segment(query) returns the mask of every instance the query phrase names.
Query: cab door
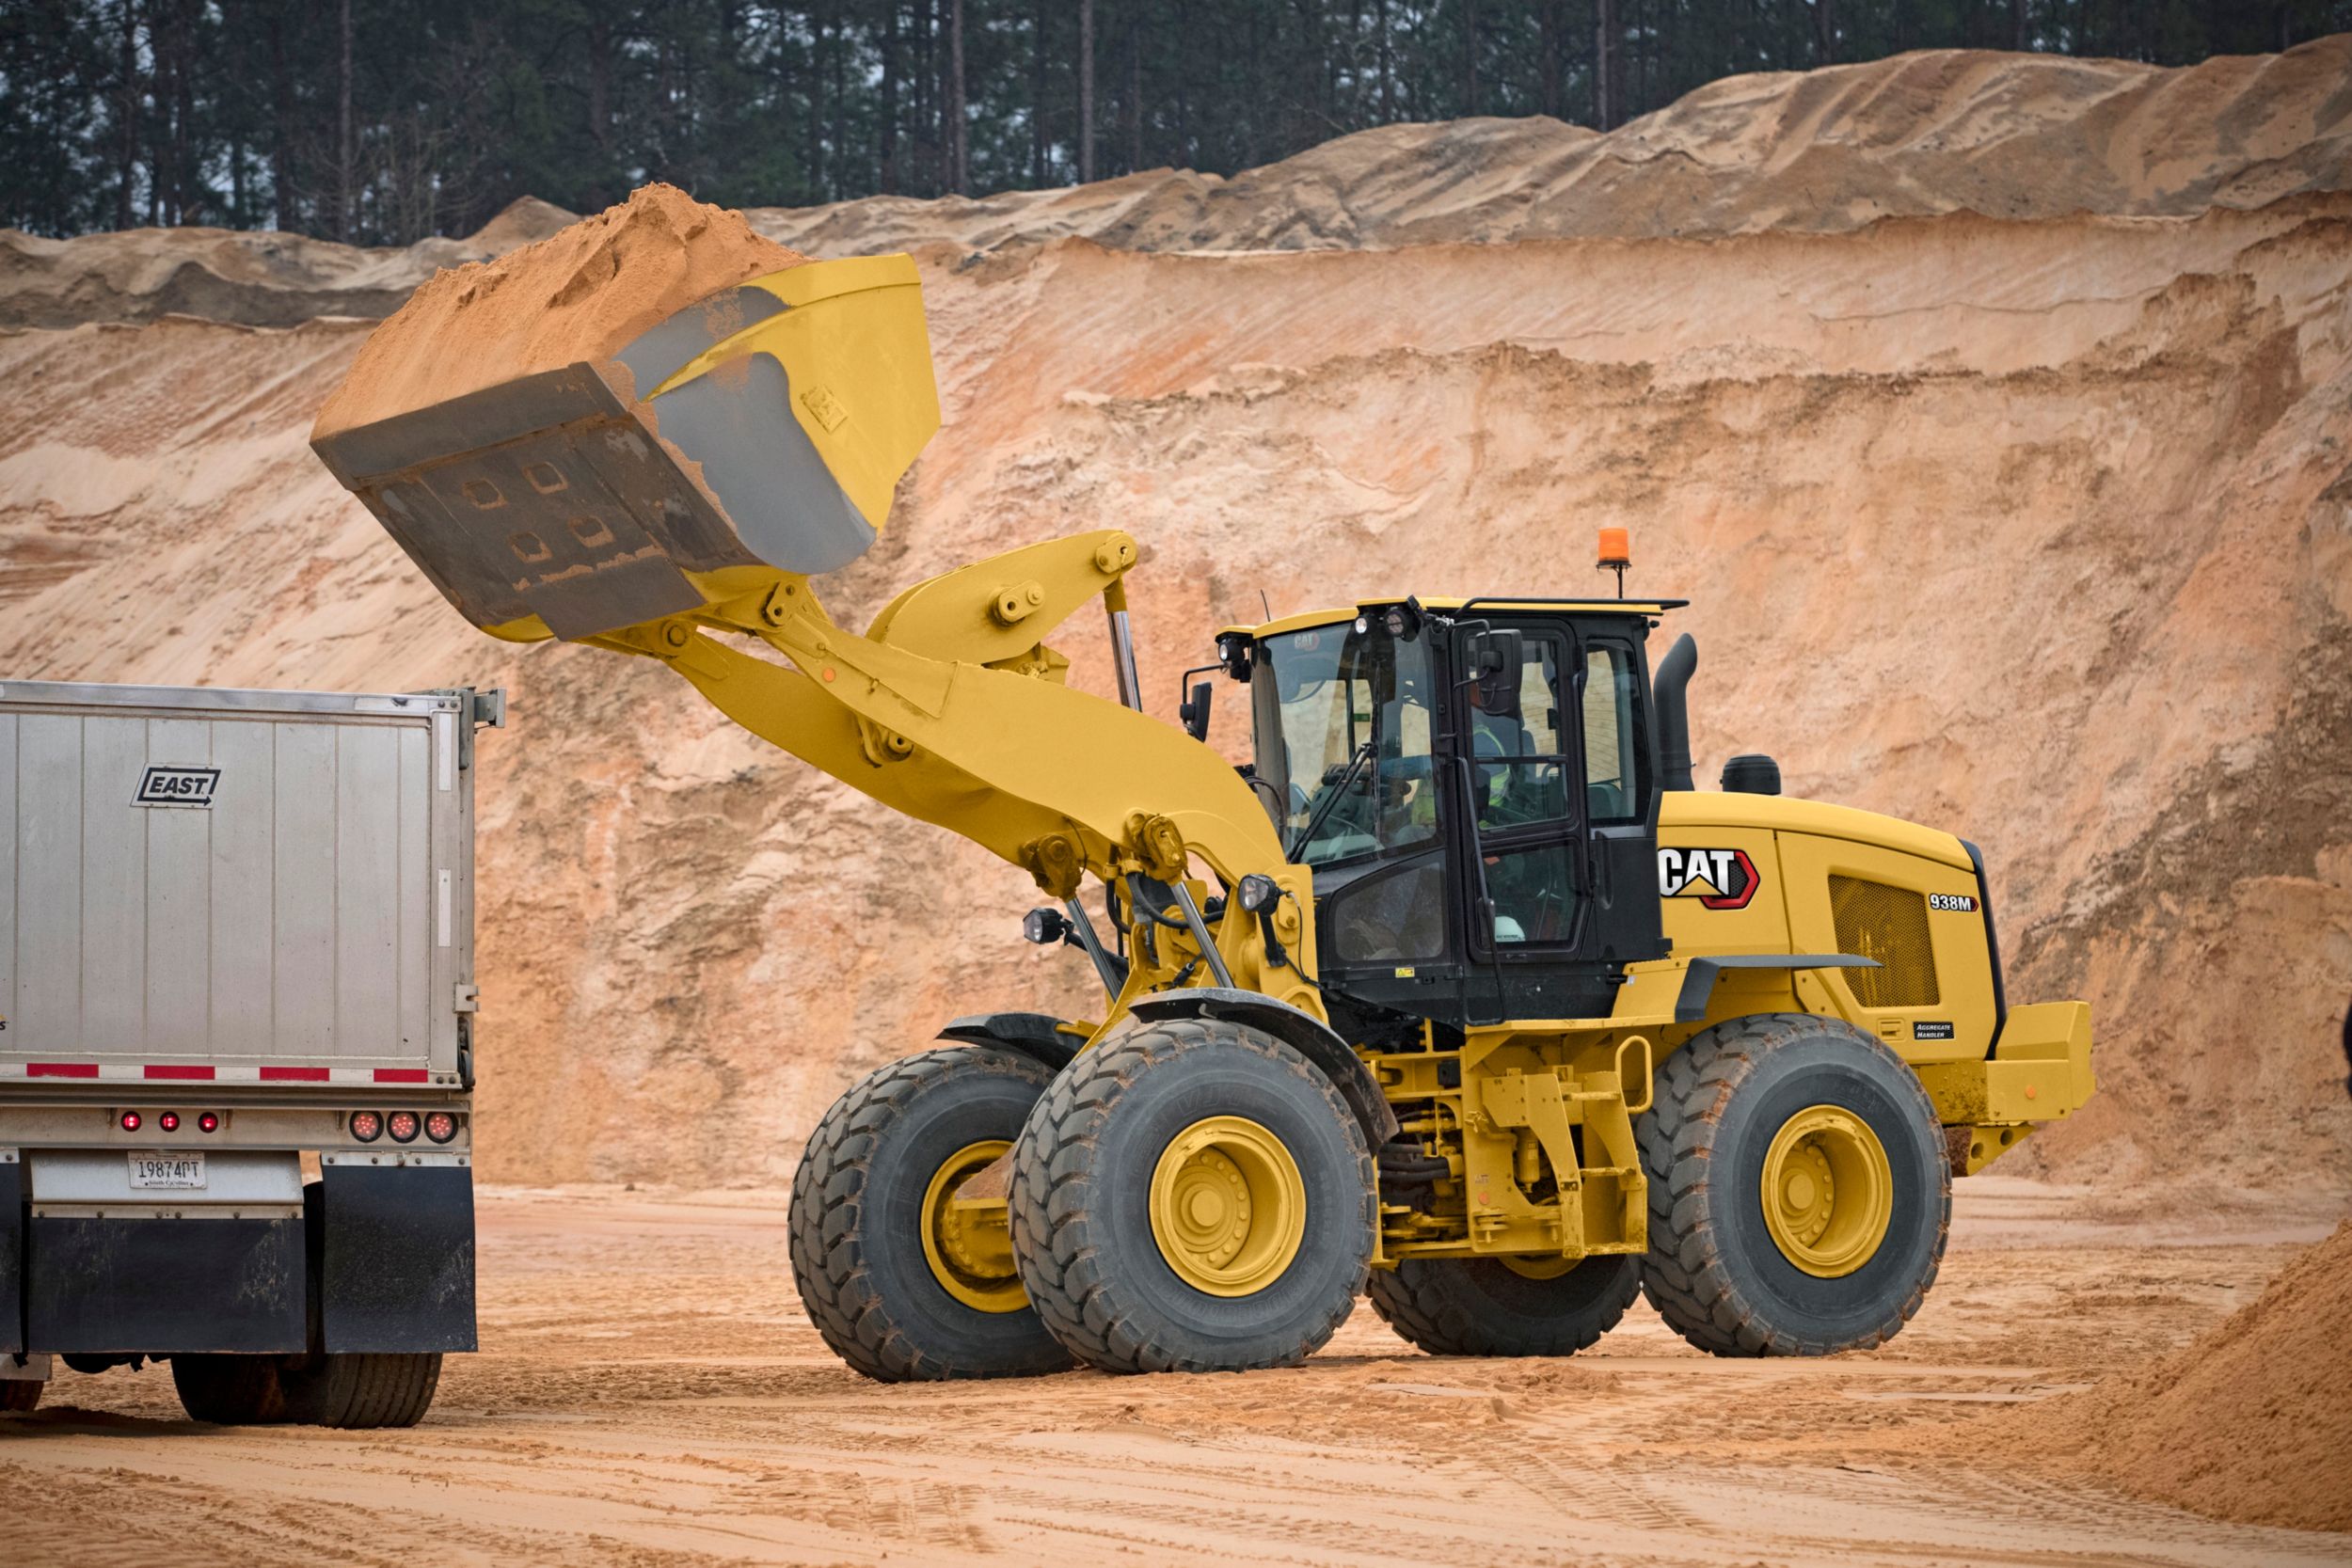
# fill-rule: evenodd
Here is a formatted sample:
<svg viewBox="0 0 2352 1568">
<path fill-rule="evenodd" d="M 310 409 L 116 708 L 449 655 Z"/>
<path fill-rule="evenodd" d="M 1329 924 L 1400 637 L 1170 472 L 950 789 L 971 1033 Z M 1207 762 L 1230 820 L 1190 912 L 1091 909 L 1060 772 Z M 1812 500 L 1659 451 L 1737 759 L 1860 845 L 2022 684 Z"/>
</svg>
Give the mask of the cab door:
<svg viewBox="0 0 2352 1568">
<path fill-rule="evenodd" d="M 1456 667 L 1471 673 L 1454 687 L 1452 763 L 1457 802 L 1454 853 L 1466 918 L 1469 1011 L 1476 1020 L 1578 1016 L 1606 1010 L 1608 988 L 1597 969 L 1578 705 L 1581 644 L 1573 626 L 1559 617 L 1508 618 L 1490 615 L 1464 626 Z M 1502 679 L 1479 680 L 1477 643 L 1486 626 L 1517 633 L 1508 654 L 1517 663 Z"/>
</svg>

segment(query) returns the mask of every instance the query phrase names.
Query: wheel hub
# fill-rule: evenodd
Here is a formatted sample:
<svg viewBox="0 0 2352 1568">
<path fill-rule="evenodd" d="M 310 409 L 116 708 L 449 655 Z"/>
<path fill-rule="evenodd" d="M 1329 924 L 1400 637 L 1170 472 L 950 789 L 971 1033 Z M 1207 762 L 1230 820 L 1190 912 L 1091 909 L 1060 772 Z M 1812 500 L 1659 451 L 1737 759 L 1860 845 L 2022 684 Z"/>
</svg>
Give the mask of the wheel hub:
<svg viewBox="0 0 2352 1568">
<path fill-rule="evenodd" d="M 1027 1305 L 1027 1296 L 1018 1277 L 1009 1241 L 1007 1212 L 1003 1204 L 958 1203 L 956 1195 L 964 1184 L 1012 1147 L 1007 1140 L 986 1140 L 966 1146 L 950 1156 L 929 1181 L 920 1214 L 922 1244 L 933 1277 L 955 1300 L 984 1313 L 1017 1311 Z"/>
<path fill-rule="evenodd" d="M 1278 1279 L 1295 1257 L 1303 1239 L 1306 1203 L 1303 1179 L 1294 1157 L 1271 1132 L 1248 1118 L 1216 1116 L 1193 1124 L 1168 1145 L 1153 1170 L 1149 1197 L 1151 1226 L 1161 1256 L 1182 1280 L 1207 1293 L 1229 1297 L 1251 1294 Z"/>
<path fill-rule="evenodd" d="M 1875 1255 L 1890 1226 L 1892 1211 L 1892 1169 L 1883 1145 L 1866 1120 L 1840 1106 L 1816 1105 L 1792 1116 L 1776 1133 L 1767 1152 L 1760 1185 L 1764 1219 L 1776 1247 L 1794 1267 L 1820 1278 L 1840 1277 L 1857 1271 Z"/>
</svg>

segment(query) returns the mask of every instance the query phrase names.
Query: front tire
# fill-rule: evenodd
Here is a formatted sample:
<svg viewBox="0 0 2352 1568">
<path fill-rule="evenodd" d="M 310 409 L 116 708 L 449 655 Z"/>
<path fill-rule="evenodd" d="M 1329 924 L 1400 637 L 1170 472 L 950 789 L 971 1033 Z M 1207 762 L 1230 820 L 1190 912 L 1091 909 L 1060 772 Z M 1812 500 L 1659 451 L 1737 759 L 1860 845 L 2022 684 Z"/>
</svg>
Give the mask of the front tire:
<svg viewBox="0 0 2352 1568">
<path fill-rule="evenodd" d="M 1644 1291 L 1663 1319 L 1695 1347 L 1724 1356 L 1814 1355 L 1875 1347 L 1892 1338 L 1917 1309 L 1937 1274 L 1949 1226 L 1950 1171 L 1934 1109 L 1915 1073 L 1881 1041 L 1840 1022 L 1801 1014 L 1766 1014 L 1735 1020 L 1701 1033 L 1656 1069 L 1653 1105 L 1636 1126 L 1650 1198 Z"/>
<path fill-rule="evenodd" d="M 29 1379 L 0 1379 L 0 1413 L 28 1413 L 34 1410 L 40 1402 L 46 1386 L 44 1382 Z"/>
<path fill-rule="evenodd" d="M 1600 1255 L 1559 1270 L 1502 1258 L 1403 1259 L 1393 1272 L 1373 1272 L 1366 1291 L 1376 1312 L 1399 1336 L 1430 1354 L 1481 1356 L 1565 1356 L 1590 1347 L 1617 1323 L 1641 1292 L 1642 1260 L 1637 1255 Z"/>
<path fill-rule="evenodd" d="M 1033 1058 L 1000 1049 L 965 1046 L 928 1052 L 881 1069 L 845 1092 L 813 1132 L 794 1180 L 790 1206 L 790 1252 L 797 1289 L 812 1323 L 829 1346 L 855 1371 L 883 1382 L 1036 1375 L 1065 1370 L 1073 1363 L 1026 1302 L 1003 1231 L 990 1235 L 952 1206 L 957 1191 L 1012 1144 L 1054 1073 Z"/>
<path fill-rule="evenodd" d="M 1111 1372 L 1232 1370 L 1295 1365 L 1323 1345 L 1348 1315 L 1365 1280 L 1377 1212 L 1374 1166 L 1358 1122 L 1327 1077 L 1290 1046 L 1253 1029 L 1216 1020 L 1179 1020 L 1136 1028 L 1075 1058 L 1035 1108 L 1015 1148 L 1010 1233 L 1022 1277 L 1046 1326 L 1082 1362 Z"/>
</svg>

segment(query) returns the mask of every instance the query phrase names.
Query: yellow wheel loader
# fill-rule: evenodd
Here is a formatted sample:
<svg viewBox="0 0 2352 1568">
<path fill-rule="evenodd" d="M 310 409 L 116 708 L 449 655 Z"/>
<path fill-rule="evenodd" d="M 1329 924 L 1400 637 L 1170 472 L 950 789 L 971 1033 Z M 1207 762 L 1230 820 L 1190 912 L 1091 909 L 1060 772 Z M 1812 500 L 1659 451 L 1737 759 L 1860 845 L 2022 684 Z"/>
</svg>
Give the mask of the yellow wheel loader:
<svg viewBox="0 0 2352 1568">
<path fill-rule="evenodd" d="M 501 639 L 563 638 L 664 663 L 741 725 L 891 808 L 965 835 L 1026 871 L 1048 899 L 1022 922 L 1028 940 L 1076 948 L 1103 993 L 1084 1019 L 985 1011 L 949 1022 L 939 1045 L 854 1084 L 812 1133 L 790 1198 L 796 1283 L 816 1328 L 853 1369 L 884 1381 L 1038 1373 L 1079 1362 L 1117 1371 L 1292 1365 L 1323 1345 L 1363 1292 L 1402 1337 L 1437 1354 L 1566 1354 L 1592 1343 L 1643 1293 L 1686 1339 L 1718 1354 L 1815 1354 L 1882 1344 L 1917 1309 L 1946 1246 L 1950 1186 L 2092 1092 L 2087 1006 L 2007 1002 L 1982 859 L 1949 833 L 1780 794 L 1770 758 L 1734 758 L 1718 791 L 1694 790 L 1683 700 L 1697 657 L 1686 636 L 1652 669 L 1646 650 L 1671 599 L 1390 596 L 1217 632 L 1211 673 L 1250 705 L 1256 755 L 1237 769 L 1203 743 L 1215 678 L 1187 689 L 1181 728 L 1145 715 L 1125 610 L 1136 540 L 1113 529 L 1025 546 L 909 587 L 861 633 L 834 623 L 810 580 L 866 546 L 939 415 L 914 266 L 892 256 L 796 267 L 682 312 L 621 351 L 627 379 L 590 360 L 319 440 L 319 453 L 466 616 Z M 1119 703 L 1071 689 L 1053 632 L 1091 603 L 1107 610 Z"/>
</svg>

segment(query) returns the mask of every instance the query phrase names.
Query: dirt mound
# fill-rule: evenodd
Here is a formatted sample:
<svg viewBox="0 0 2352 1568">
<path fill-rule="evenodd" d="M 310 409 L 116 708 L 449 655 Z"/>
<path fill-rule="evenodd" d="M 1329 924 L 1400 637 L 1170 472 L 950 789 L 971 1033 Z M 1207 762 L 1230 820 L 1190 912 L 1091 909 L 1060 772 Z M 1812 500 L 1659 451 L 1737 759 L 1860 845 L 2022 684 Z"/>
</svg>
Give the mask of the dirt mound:
<svg viewBox="0 0 2352 1568">
<path fill-rule="evenodd" d="M 2004 1164 L 2120 1185 L 2152 1179 L 2352 1187 L 2352 1139 L 2335 1034 L 2352 977 L 2352 473 L 2342 442 L 2352 422 L 2352 194 L 2306 193 L 2178 216 L 1991 218 L 1958 211 L 1821 234 L 1803 223 L 1707 239 L 1612 238 L 1204 256 L 1111 248 L 1075 238 L 925 261 L 945 419 L 874 552 L 825 583 L 828 607 L 853 625 L 911 581 L 1012 545 L 1115 520 L 1145 545 L 1133 587 L 1148 699 L 1163 716 L 1215 626 L 1380 591 L 1590 593 L 1593 528 L 1632 528 L 1637 590 L 1687 594 L 1704 661 L 1691 701 L 1702 757 L 1774 752 L 1792 790 L 1946 826 L 1984 845 L 2014 999 L 2087 995 L 2096 1008 L 2102 1097 Z M 788 1180 L 800 1136 L 851 1078 L 974 1009 L 1089 1006 L 1085 967 L 1017 940 L 1031 881 L 972 846 L 876 809 L 730 725 L 662 669 L 583 648 L 510 649 L 471 632 L 305 449 L 311 418 L 358 352 L 360 323 L 262 330 L 182 321 L 0 335 L 0 676 L 403 689 L 469 681 L 512 689 L 514 727 L 482 746 L 483 1168 L 494 1180 Z M 1080 617 L 1066 642 L 1078 682 L 1109 694 L 1102 630 Z M 1247 705 L 1221 704 L 1213 739 L 1240 758 Z M 2183 164 L 2165 189 L 2222 191 L 2230 179 Z M 2233 80 L 2286 80 L 2277 62 L 2249 61 Z M 2313 157 L 2297 142 L 2266 154 L 2290 170 Z M 1970 55 L 1988 83 L 2018 62 Z"/>
<path fill-rule="evenodd" d="M 2216 207 L 2249 210 L 2296 195 L 2352 190 L 2352 36 L 2336 36 L 2273 56 L 2220 58 L 2182 70 L 2042 55 L 1936 50 L 1824 71 L 1727 77 L 1605 135 L 1542 118 L 1395 125 L 1356 134 L 1231 178 L 1162 168 L 1078 187 L 929 200 L 884 197 L 803 209 L 750 209 L 752 229 L 805 255 L 836 256 L 943 246 L 969 253 L 1084 238 L 1111 248 L 1157 251 L 1343 248 L 1552 238 L 1654 239 L 1774 232 L 1847 233 L 1886 218 L 1967 213 L 2006 219 L 2191 216 Z M 52 243 L 0 230 L 0 326 L 150 320 L 173 311 L 246 325 L 287 325 L 318 315 L 385 316 L 433 272 L 547 237 L 573 215 L 527 197 L 467 241 L 433 240 L 406 250 L 354 251 L 290 235 L 147 230 Z"/>
<path fill-rule="evenodd" d="M 748 214 L 762 231 L 814 253 L 897 249 L 946 242 L 969 250 L 1069 235 L 1142 250 L 1302 248 L 1549 238 L 1653 238 L 1779 232 L 1848 232 L 1885 218 L 1970 213 L 2009 219 L 2190 215 L 2214 207 L 2254 208 L 2294 194 L 2352 189 L 2352 35 L 2318 40 L 2276 56 L 2219 58 L 2174 71 L 2119 61 L 1943 50 L 1811 71 L 1729 76 L 1605 135 L 1541 118 L 1398 125 L 1355 134 L 1230 180 L 1165 169 L 1071 191 L 1012 193 L 984 199 L 866 201 Z"/>
<path fill-rule="evenodd" d="M 739 282 L 802 263 L 807 258 L 752 232 L 739 214 L 697 202 L 675 187 L 657 183 L 641 188 L 625 202 L 499 258 L 438 273 L 368 338 L 350 373 L 320 410 L 313 437 L 392 416 L 515 378 L 583 360 L 607 361 L 635 337 L 681 309 Z M 467 346 L 463 358 L 449 354 L 453 343 Z"/>
<path fill-rule="evenodd" d="M 2304 1529 L 2352 1531 L 2352 1486 L 2346 1485 L 2342 1458 L 2352 1443 L 2352 1220 L 2292 1262 L 2253 1303 L 2174 1354 L 2084 1392 L 2030 1405 L 1953 1434 L 1972 1450 L 1985 1441 L 1985 1432 L 2058 1465 L 2088 1472 L 2130 1494 L 2216 1518 Z"/>
</svg>

